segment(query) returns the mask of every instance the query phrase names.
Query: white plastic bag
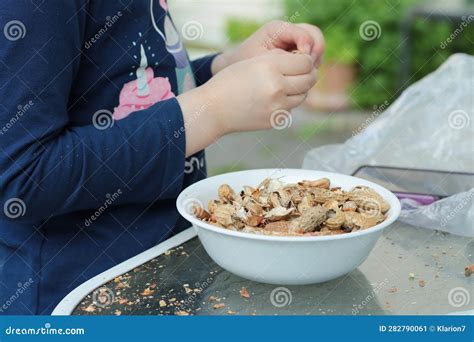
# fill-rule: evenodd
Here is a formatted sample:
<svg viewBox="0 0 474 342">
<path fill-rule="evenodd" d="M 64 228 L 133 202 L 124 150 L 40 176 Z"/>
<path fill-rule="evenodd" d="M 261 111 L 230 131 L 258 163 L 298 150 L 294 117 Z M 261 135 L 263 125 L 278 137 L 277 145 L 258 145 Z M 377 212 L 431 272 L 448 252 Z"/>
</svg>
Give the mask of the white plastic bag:
<svg viewBox="0 0 474 342">
<path fill-rule="evenodd" d="M 406 208 L 402 210 L 399 220 L 412 225 L 446 231 L 454 234 L 474 237 L 474 212 L 473 208 L 474 188 L 469 191 L 457 194 L 440 200 L 429 205 L 410 209 L 403 205 L 402 199 L 402 206 Z"/>
<path fill-rule="evenodd" d="M 302 168 L 323 170 L 351 174 L 363 165 L 388 166 L 415 169 L 426 169 L 456 172 L 474 173 L 474 57 L 463 54 L 454 54 L 437 70 L 411 86 L 385 111 L 379 115 L 373 114 L 361 128 L 361 132 L 340 145 L 328 145 L 314 149 L 306 154 Z M 441 200 L 430 205 L 410 208 L 409 203 L 405 203 L 400 217 L 401 221 L 421 227 L 440 230 L 460 235 L 474 237 L 474 210 L 473 206 L 474 184 L 470 184 L 473 189 Z"/>
</svg>

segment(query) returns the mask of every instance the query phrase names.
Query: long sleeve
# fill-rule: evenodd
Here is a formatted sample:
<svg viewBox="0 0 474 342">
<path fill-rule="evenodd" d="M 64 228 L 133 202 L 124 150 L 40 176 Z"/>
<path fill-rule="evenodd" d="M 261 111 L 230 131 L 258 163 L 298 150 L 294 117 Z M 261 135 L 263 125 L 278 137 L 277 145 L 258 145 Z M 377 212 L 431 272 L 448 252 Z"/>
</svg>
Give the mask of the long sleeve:
<svg viewBox="0 0 474 342">
<path fill-rule="evenodd" d="M 195 60 L 191 62 L 193 72 L 196 80 L 197 86 L 202 85 L 208 81 L 212 76 L 211 66 L 214 59 L 218 54 L 214 54 L 212 55 L 206 56 Z"/>
<path fill-rule="evenodd" d="M 2 21 L 19 20 L 20 37 L 0 37 L 0 183 L 2 207 L 11 198 L 17 198 L 24 202 L 26 209 L 18 220 L 40 220 L 50 216 L 74 211 L 97 208 L 108 194 L 121 190 L 121 195 L 115 200 L 114 205 L 152 202 L 159 199 L 171 198 L 179 193 L 183 180 L 185 156 L 185 139 L 182 133 L 183 122 L 181 110 L 177 101 L 173 98 L 159 102 L 147 109 L 134 113 L 122 120 L 109 122 L 106 129 L 97 122 L 98 118 L 91 113 L 82 113 L 91 120 L 89 124 L 76 125 L 71 122 L 68 111 L 71 105 L 70 96 L 73 84 L 78 76 L 79 62 L 85 58 L 82 53 L 87 1 L 50 1 L 37 12 L 33 11 L 29 0 L 6 0 L 0 9 Z"/>
</svg>

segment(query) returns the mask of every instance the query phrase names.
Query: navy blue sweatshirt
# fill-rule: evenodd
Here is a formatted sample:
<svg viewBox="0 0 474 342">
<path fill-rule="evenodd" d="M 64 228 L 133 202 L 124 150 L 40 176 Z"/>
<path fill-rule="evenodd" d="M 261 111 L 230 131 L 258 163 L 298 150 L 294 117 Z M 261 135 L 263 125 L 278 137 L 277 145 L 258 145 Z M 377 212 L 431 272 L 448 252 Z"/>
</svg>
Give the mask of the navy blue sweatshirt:
<svg viewBox="0 0 474 342">
<path fill-rule="evenodd" d="M 165 0 L 108 1 L 104 0 L 51 0 L 38 3 L 28 0 L 3 0 L 0 9 L 0 24 L 4 29 L 0 39 L 0 199 L 2 207 L 0 218 L 0 314 L 49 314 L 67 293 L 91 277 L 155 245 L 186 226 L 175 209 L 175 198 L 184 187 L 204 177 L 206 172 L 203 151 L 185 160 L 185 139 L 182 114 L 175 96 L 207 81 L 211 76 L 211 56 L 189 63 L 179 34 L 181 30 L 172 23 Z"/>
</svg>

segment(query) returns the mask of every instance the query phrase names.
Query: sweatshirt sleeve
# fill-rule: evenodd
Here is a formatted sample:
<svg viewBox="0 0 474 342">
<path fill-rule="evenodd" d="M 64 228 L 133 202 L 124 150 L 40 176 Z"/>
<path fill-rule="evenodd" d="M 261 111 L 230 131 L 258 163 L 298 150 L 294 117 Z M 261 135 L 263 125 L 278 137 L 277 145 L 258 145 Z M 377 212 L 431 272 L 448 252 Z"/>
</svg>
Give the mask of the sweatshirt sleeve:
<svg viewBox="0 0 474 342">
<path fill-rule="evenodd" d="M 212 76 L 211 66 L 214 59 L 218 54 L 214 54 L 212 55 L 206 56 L 195 60 L 191 62 L 192 68 L 196 81 L 197 86 L 202 85 L 208 81 Z"/>
<path fill-rule="evenodd" d="M 90 124 L 78 126 L 71 123 L 68 111 L 71 86 L 76 76 L 81 58 L 82 36 L 87 14 L 84 8 L 87 1 L 52 1 L 39 12 L 32 11 L 30 0 L 6 0 L 0 9 L 0 17 L 9 20 L 14 17 L 23 33 L 17 38 L 0 37 L 0 129 L 0 202 L 1 206 L 13 199 L 22 201 L 26 209 L 23 216 L 15 219 L 28 221 L 45 219 L 51 216 L 74 211 L 97 208 L 107 195 L 121 190 L 121 195 L 114 201 L 114 205 L 134 203 L 148 203 L 177 196 L 183 183 L 185 155 L 185 144 L 181 109 L 176 99 L 165 100 L 122 120 L 99 124 L 92 113 L 83 113 L 92 120 Z"/>
</svg>

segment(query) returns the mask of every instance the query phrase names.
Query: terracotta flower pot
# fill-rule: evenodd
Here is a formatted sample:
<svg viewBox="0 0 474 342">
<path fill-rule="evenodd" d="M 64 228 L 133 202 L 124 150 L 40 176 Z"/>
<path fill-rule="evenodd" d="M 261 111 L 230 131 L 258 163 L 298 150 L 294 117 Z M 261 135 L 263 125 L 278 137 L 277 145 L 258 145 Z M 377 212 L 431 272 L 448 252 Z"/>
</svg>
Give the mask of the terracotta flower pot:
<svg viewBox="0 0 474 342">
<path fill-rule="evenodd" d="M 319 70 L 318 78 L 318 82 L 309 93 L 305 103 L 306 106 L 312 109 L 328 111 L 339 111 L 344 110 L 350 107 L 351 103 L 349 95 L 349 89 L 356 79 L 356 69 L 354 65 L 350 64 L 345 64 L 334 62 L 329 62 L 322 65 Z"/>
</svg>

